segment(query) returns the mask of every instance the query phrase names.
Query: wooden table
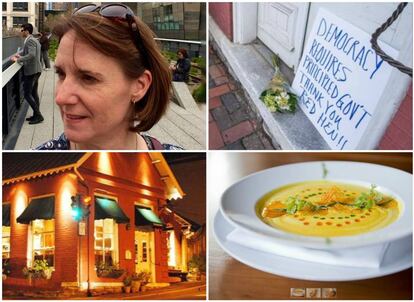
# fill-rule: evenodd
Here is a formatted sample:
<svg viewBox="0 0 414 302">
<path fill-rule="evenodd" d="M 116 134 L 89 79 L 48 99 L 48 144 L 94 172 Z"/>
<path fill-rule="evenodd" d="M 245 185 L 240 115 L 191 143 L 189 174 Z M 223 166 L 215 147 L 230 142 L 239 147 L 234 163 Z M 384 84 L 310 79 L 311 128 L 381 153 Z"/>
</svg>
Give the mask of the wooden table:
<svg viewBox="0 0 414 302">
<path fill-rule="evenodd" d="M 208 202 L 210 227 L 209 228 L 209 299 L 290 299 L 290 288 L 337 288 L 337 299 L 406 299 L 412 300 L 412 269 L 384 277 L 359 281 L 343 282 L 317 282 L 291 279 L 263 272 L 242 264 L 225 253 L 219 246 L 215 240 L 212 229 L 213 219 L 218 209 L 219 198 L 224 190 L 233 183 L 247 175 L 260 170 L 288 163 L 316 160 L 347 160 L 368 162 L 391 166 L 412 173 L 412 156 L 411 152 L 403 153 L 325 153 L 258 153 L 210 152 L 209 157 L 209 166 L 208 183 L 209 191 Z"/>
</svg>

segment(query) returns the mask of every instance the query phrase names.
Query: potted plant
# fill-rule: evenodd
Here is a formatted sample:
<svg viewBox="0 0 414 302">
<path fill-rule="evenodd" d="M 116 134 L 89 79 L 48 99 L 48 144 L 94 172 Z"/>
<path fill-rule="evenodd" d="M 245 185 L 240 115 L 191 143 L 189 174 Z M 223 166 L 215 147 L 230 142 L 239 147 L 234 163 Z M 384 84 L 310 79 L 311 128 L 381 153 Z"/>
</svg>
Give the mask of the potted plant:
<svg viewBox="0 0 414 302">
<path fill-rule="evenodd" d="M 131 276 L 127 274 L 124 278 L 123 281 L 124 286 L 123 289 L 125 293 L 129 293 L 131 292 L 131 288 L 132 278 Z"/>
<path fill-rule="evenodd" d="M 10 274 L 11 270 L 10 272 L 10 259 L 3 259 L 2 272 L 2 279 L 3 281 L 7 279 L 7 278 Z"/>
<path fill-rule="evenodd" d="M 188 263 L 189 275 L 189 279 L 196 280 L 201 280 L 201 273 L 206 271 L 206 262 L 205 257 L 196 255 L 192 257 Z"/>
<path fill-rule="evenodd" d="M 125 270 L 121 269 L 119 269 L 118 264 L 111 265 L 107 263 L 101 262 L 99 262 L 96 266 L 96 272 L 98 277 L 109 278 L 118 278 L 122 276 L 124 274 Z"/>
<path fill-rule="evenodd" d="M 139 271 L 141 272 L 134 273 L 132 276 L 132 292 L 139 292 L 141 285 L 144 285 L 149 282 L 151 275 L 151 273 L 146 271 Z"/>
<path fill-rule="evenodd" d="M 23 270 L 23 275 L 31 281 L 31 279 L 47 279 L 47 280 L 51 279 L 52 273 L 53 271 L 51 267 L 49 267 L 48 262 L 45 260 L 34 260 L 32 266 L 30 267 L 24 267 Z"/>
</svg>

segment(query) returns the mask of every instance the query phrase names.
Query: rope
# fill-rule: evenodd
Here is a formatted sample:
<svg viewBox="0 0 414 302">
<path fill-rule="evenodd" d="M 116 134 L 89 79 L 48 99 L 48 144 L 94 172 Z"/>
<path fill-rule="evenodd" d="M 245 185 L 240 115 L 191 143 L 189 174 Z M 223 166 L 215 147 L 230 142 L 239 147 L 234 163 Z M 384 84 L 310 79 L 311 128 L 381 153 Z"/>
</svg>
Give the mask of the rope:
<svg viewBox="0 0 414 302">
<path fill-rule="evenodd" d="M 408 3 L 404 2 L 399 4 L 397 8 L 387 20 L 387 21 L 380 26 L 371 36 L 371 43 L 372 47 L 377 54 L 385 61 L 402 72 L 412 77 L 412 68 L 408 67 L 386 54 L 379 46 L 377 42 L 378 37 L 384 32 L 385 32 L 387 28 L 391 26 L 391 25 L 398 17 L 402 12 Z"/>
</svg>

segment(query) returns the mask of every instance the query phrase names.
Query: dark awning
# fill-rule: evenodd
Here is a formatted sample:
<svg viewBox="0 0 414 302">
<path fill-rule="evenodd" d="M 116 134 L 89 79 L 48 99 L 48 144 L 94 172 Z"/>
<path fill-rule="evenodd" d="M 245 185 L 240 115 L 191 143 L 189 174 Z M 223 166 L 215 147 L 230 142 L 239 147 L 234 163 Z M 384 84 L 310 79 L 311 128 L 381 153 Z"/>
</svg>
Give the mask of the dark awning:
<svg viewBox="0 0 414 302">
<path fill-rule="evenodd" d="M 38 198 L 32 200 L 23 212 L 17 219 L 17 222 L 23 224 L 28 224 L 32 221 L 38 219 L 53 219 L 55 210 L 55 200 L 54 196 L 50 196 L 46 197 Z"/>
<path fill-rule="evenodd" d="M 139 228 L 146 227 L 151 227 L 151 228 L 155 226 L 162 227 L 163 223 L 157 215 L 157 214 L 152 211 L 151 209 L 143 207 L 137 206 L 135 206 L 135 226 Z"/>
<path fill-rule="evenodd" d="M 95 200 L 96 200 L 95 207 L 95 220 L 106 219 L 106 218 L 113 219 L 118 223 L 129 223 L 130 220 L 125 214 L 119 206 L 115 200 L 107 198 L 100 197 L 96 197 Z"/>
<path fill-rule="evenodd" d="M 10 226 L 10 203 L 7 203 L 2 205 L 2 226 Z"/>
</svg>

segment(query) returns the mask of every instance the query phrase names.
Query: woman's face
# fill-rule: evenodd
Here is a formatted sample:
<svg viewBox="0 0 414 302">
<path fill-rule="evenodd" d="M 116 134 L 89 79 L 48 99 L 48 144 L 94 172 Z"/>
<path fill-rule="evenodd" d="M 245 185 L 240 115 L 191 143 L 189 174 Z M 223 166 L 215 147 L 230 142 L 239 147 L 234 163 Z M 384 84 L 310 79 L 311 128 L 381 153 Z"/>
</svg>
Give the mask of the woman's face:
<svg viewBox="0 0 414 302">
<path fill-rule="evenodd" d="M 60 109 L 63 121 L 65 134 L 70 141 L 77 143 L 104 143 L 128 132 L 132 115 L 132 107 L 131 98 L 133 98 L 136 87 L 133 80 L 127 78 L 116 60 L 101 53 L 78 39 L 75 40 L 75 35 L 74 31 L 69 31 L 62 38 L 57 53 L 55 66 L 58 77 L 55 100 Z"/>
<path fill-rule="evenodd" d="M 179 59 L 183 59 L 184 57 L 184 55 L 180 52 L 177 53 Z"/>
</svg>

